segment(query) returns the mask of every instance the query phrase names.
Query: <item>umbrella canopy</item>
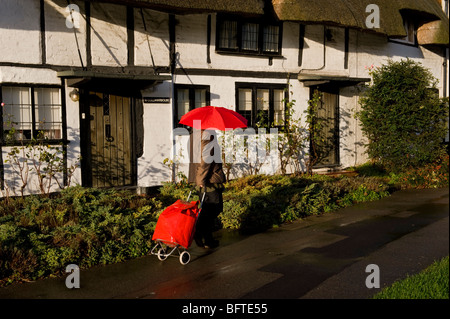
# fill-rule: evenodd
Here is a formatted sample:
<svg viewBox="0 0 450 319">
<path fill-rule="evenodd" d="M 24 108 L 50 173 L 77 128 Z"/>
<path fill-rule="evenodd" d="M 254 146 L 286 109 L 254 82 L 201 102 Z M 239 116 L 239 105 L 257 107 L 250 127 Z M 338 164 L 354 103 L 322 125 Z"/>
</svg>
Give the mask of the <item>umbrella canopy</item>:
<svg viewBox="0 0 450 319">
<path fill-rule="evenodd" d="M 232 130 L 238 128 L 247 128 L 247 119 L 238 113 L 232 110 L 223 107 L 207 106 L 194 109 L 182 116 L 179 123 L 185 125 L 199 129 L 215 129 L 224 131 L 228 130 Z"/>
</svg>

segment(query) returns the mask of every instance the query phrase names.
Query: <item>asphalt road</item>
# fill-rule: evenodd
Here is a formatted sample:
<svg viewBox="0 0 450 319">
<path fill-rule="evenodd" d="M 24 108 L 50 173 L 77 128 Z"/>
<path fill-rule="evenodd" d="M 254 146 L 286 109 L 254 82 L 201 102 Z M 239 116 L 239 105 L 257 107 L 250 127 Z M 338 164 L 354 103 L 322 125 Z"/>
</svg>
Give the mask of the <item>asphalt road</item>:
<svg viewBox="0 0 450 319">
<path fill-rule="evenodd" d="M 437 260 L 449 254 L 449 188 L 443 189 L 411 190 L 401 191 L 379 201 L 361 204 L 319 216 L 314 216 L 258 234 L 244 237 L 232 232 L 221 231 L 216 234 L 221 243 L 220 247 L 209 252 L 194 245 L 189 249 L 191 262 L 183 267 L 176 257 L 162 261 L 152 255 L 113 265 L 95 267 L 80 272 L 80 288 L 68 289 L 65 284 L 66 277 L 48 279 L 0 288 L 0 299 L 29 299 L 33 300 L 52 299 L 75 299 L 180 300 L 180 307 L 193 306 L 188 300 L 217 300 L 238 301 L 248 303 L 260 300 L 325 299 L 366 299 L 397 280 L 418 272 Z M 380 288 L 367 288 L 366 283 L 367 277 L 376 274 L 366 270 L 367 266 L 373 264 L 378 267 Z"/>
</svg>

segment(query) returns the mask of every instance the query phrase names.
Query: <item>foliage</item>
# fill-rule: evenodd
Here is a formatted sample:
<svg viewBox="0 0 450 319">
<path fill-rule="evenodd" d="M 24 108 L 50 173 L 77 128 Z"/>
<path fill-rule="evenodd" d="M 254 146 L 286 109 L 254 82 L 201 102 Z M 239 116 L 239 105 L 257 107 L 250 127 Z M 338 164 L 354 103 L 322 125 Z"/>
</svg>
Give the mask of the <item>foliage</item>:
<svg viewBox="0 0 450 319">
<path fill-rule="evenodd" d="M 177 155 L 173 156 L 173 158 L 165 158 L 163 161 L 163 165 L 167 167 L 172 173 L 172 182 L 176 183 L 178 181 L 185 182 L 187 179 L 186 175 L 180 170 L 180 165 L 184 156 L 183 155 L 183 148 L 180 147 Z"/>
<path fill-rule="evenodd" d="M 286 108 L 286 125 L 282 129 L 282 134 L 278 134 L 278 147 L 280 168 L 281 174 L 286 174 L 288 164 L 292 165 L 294 174 L 300 174 L 302 171 L 302 162 L 304 159 L 304 150 L 308 140 L 307 131 L 303 125 L 301 117 L 296 117 L 294 108 L 296 100 L 291 100 L 285 102 Z"/>
<path fill-rule="evenodd" d="M 434 162 L 421 167 L 414 168 L 410 168 L 404 172 L 398 173 L 391 172 L 390 177 L 391 181 L 397 183 L 402 184 L 403 188 L 437 188 L 448 187 L 449 183 L 449 156 L 445 155 Z"/>
<path fill-rule="evenodd" d="M 399 281 L 394 282 L 394 284 L 384 289 L 373 297 L 376 299 L 449 299 L 449 256 L 435 262 L 430 266 L 418 274 L 411 276 Z"/>
<path fill-rule="evenodd" d="M 306 170 L 308 174 L 312 175 L 312 171 L 315 165 L 325 158 L 330 152 L 332 146 L 323 135 L 323 128 L 326 120 L 319 116 L 319 111 L 322 106 L 322 101 L 323 97 L 321 92 L 318 89 L 314 90 L 312 98 L 308 102 L 308 106 L 306 110 L 306 121 L 308 125 L 308 131 L 310 146 L 310 153 L 308 159 L 306 163 Z"/>
<path fill-rule="evenodd" d="M 27 141 L 21 139 L 17 141 L 16 136 L 18 132 L 15 127 L 11 125 L 11 120 L 8 121 L 11 127 L 6 134 L 5 139 L 10 146 L 10 149 L 6 156 L 5 162 L 20 180 L 19 190 L 20 196 L 24 196 L 25 190 L 30 183 L 34 181 L 37 184 L 42 195 L 49 195 L 56 184 L 60 190 L 70 186 L 72 177 L 79 164 L 79 160 L 68 168 L 63 159 L 65 151 L 63 145 L 52 145 L 48 143 L 48 139 L 42 130 L 37 132 L 37 137 Z M 8 197 L 12 194 L 16 195 L 16 186 L 14 182 L 4 181 L 4 196 Z"/>
<path fill-rule="evenodd" d="M 61 274 L 67 264 L 74 263 L 83 268 L 99 264 L 105 264 L 117 262 L 147 254 L 152 245 L 151 238 L 156 222 L 157 215 L 162 209 L 162 203 L 154 198 L 142 197 L 126 191 L 100 190 L 77 187 L 66 188 L 59 194 L 52 197 L 44 197 L 35 195 L 8 200 L 8 204 L 0 205 L 0 286 L 16 280 L 33 280 L 55 274 Z"/>
<path fill-rule="evenodd" d="M 401 171 L 411 167 L 419 167 L 435 161 L 444 154 L 445 150 L 442 142 L 448 130 L 447 126 L 448 110 L 448 99 L 440 98 L 437 93 L 437 81 L 433 76 L 431 72 L 418 63 L 408 59 L 397 62 L 389 61 L 386 65 L 373 69 L 371 73 L 373 80 L 372 85 L 368 87 L 360 100 L 362 110 L 357 115 L 361 122 L 362 129 L 368 139 L 367 151 L 370 158 L 393 170 Z"/>
<path fill-rule="evenodd" d="M 224 194 L 224 212 L 219 216 L 224 228 L 237 229 L 244 233 L 252 233 L 261 231 L 283 223 L 292 221 L 312 215 L 329 212 L 355 203 L 379 199 L 388 195 L 392 189 L 385 180 L 374 177 L 359 177 L 355 178 L 341 177 L 336 178 L 320 175 L 289 176 L 279 175 L 274 176 L 254 175 L 232 181 L 226 185 L 227 190 Z"/>
<path fill-rule="evenodd" d="M 142 196 L 129 191 L 83 188 L 79 186 L 70 187 L 57 194 L 46 196 L 33 195 L 0 200 L 0 286 L 16 281 L 34 280 L 53 275 L 62 275 L 67 264 L 74 263 L 81 268 L 118 262 L 148 254 L 154 244 L 151 239 L 158 217 L 163 210 L 177 199 L 185 199 L 192 191 L 191 200 L 198 200 L 198 193 L 184 179 L 176 183 L 164 183 L 157 194 Z M 316 175 L 251 175 L 227 182 L 224 194 L 224 210 L 219 216 L 221 227 L 249 234 L 266 230 L 279 225 L 312 215 L 322 214 L 360 202 L 376 200 L 389 195 L 393 191 L 401 187 L 423 187 L 432 185 L 427 178 L 415 182 L 426 181 L 423 186 L 406 181 L 399 175 L 395 177 L 369 163 L 353 169 L 360 175 L 355 177 Z M 442 176 L 441 181 L 448 180 L 448 156 L 432 167 L 436 176 Z"/>
</svg>

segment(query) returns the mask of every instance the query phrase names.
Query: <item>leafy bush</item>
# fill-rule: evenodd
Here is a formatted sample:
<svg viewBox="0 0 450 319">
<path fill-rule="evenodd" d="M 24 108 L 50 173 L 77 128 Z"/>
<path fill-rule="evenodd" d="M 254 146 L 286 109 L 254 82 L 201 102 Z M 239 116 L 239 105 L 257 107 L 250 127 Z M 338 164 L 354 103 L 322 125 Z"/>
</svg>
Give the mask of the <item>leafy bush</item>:
<svg viewBox="0 0 450 319">
<path fill-rule="evenodd" d="M 265 230 L 271 227 L 275 224 L 281 223 L 282 218 L 281 213 L 288 204 L 289 197 L 300 188 L 306 185 L 307 181 L 297 177 L 291 177 L 280 175 L 271 176 L 261 175 L 251 175 L 227 183 L 224 195 L 224 211 L 219 217 L 224 228 L 237 229 L 245 233 L 253 233 Z"/>
<path fill-rule="evenodd" d="M 228 183 L 224 195 L 224 211 L 219 217 L 224 228 L 237 229 L 245 233 L 251 233 L 258 232 L 283 223 L 292 221 L 312 215 L 329 212 L 355 203 L 379 199 L 390 194 L 391 188 L 385 180 L 375 177 L 358 177 L 354 178 L 342 177 L 336 178 L 320 175 L 306 176 L 274 176 L 256 175 L 242 178 Z"/>
<path fill-rule="evenodd" d="M 397 62 L 389 61 L 387 65 L 382 66 L 371 71 L 373 82 L 367 89 L 360 100 L 362 110 L 358 114 L 363 130 L 369 141 L 367 147 L 368 155 L 374 160 L 378 161 L 392 170 L 401 171 L 410 167 L 419 167 L 435 161 L 445 153 L 445 148 L 442 142 L 447 132 L 448 104 L 448 99 L 439 98 L 437 91 L 437 81 L 429 70 L 425 69 L 421 64 L 408 59 Z"/>
<path fill-rule="evenodd" d="M 402 188 L 440 188 L 449 186 L 449 156 L 447 155 L 432 163 L 428 164 L 423 167 L 411 168 L 405 172 L 397 173 L 391 173 L 390 175 L 391 181 L 396 183 L 402 185 Z"/>
<path fill-rule="evenodd" d="M 0 284 L 6 284 L 15 280 L 32 280 L 55 274 L 61 274 L 67 264 L 74 263 L 83 268 L 99 264 L 109 264 L 144 255 L 148 253 L 152 246 L 151 238 L 156 222 L 158 213 L 162 210 L 162 203 L 154 198 L 142 197 L 127 191 L 99 190 L 72 186 L 51 198 L 36 196 L 29 196 L 13 200 L 9 199 L 10 205 L 1 205 L 0 214 Z"/>
<path fill-rule="evenodd" d="M 153 196 L 140 196 L 128 191 L 91 189 L 77 186 L 68 188 L 58 194 L 48 197 L 43 197 L 38 195 L 13 198 L 1 199 L 0 212 L 0 286 L 16 281 L 33 280 L 49 276 L 62 274 L 68 264 L 74 263 L 82 268 L 118 262 L 148 254 L 154 243 L 151 239 L 158 217 L 163 210 L 177 199 L 187 197 L 192 190 L 191 200 L 197 200 L 198 196 L 191 186 L 182 181 L 177 183 L 166 183 L 160 189 L 160 194 Z M 220 227 L 236 230 L 246 233 L 260 232 L 283 223 L 290 222 L 315 214 L 320 214 L 361 202 L 379 199 L 390 194 L 394 189 L 388 174 L 383 174 L 368 165 L 364 165 L 364 169 L 354 168 L 362 176 L 352 177 L 334 177 L 322 175 L 297 175 L 293 176 L 277 175 L 272 176 L 260 175 L 247 176 L 228 182 L 224 194 L 224 211 L 219 215 Z M 429 176 L 438 176 L 442 182 L 448 180 L 448 155 L 444 160 L 431 166 L 433 173 L 425 168 L 417 171 L 417 175 L 428 177 L 416 181 L 430 180 Z M 400 183 L 406 175 L 399 175 L 396 178 Z M 428 181 L 424 185 L 432 185 Z"/>
</svg>

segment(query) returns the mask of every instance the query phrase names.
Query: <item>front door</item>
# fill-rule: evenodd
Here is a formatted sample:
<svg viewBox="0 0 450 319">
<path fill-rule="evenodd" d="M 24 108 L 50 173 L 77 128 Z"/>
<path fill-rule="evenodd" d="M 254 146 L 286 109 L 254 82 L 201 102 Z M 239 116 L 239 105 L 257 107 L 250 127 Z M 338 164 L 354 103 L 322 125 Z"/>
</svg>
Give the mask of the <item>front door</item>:
<svg viewBox="0 0 450 319">
<path fill-rule="evenodd" d="M 89 92 L 88 102 L 89 110 L 89 150 L 88 178 L 90 186 L 95 187 L 116 187 L 132 185 L 133 183 L 132 125 L 131 106 L 132 98 L 96 92 Z"/>
<path fill-rule="evenodd" d="M 310 145 L 316 147 L 316 153 L 318 157 L 314 167 L 329 167 L 339 165 L 339 109 L 338 105 L 339 97 L 339 89 L 332 86 L 320 86 L 318 87 L 312 88 L 312 93 L 317 90 L 321 93 L 322 98 L 318 106 L 319 130 L 319 136 L 317 139 L 317 145 Z"/>
</svg>

